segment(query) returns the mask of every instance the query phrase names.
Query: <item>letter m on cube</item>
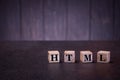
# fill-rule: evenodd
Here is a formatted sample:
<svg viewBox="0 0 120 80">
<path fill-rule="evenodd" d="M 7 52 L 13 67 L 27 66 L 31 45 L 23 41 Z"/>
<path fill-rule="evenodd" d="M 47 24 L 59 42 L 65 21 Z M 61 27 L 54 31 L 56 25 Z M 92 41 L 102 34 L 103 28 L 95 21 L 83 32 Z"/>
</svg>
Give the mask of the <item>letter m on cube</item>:
<svg viewBox="0 0 120 80">
<path fill-rule="evenodd" d="M 60 55 L 59 51 L 48 51 L 48 59 L 49 63 L 59 63 L 60 61 Z"/>
<path fill-rule="evenodd" d="M 93 56 L 91 51 L 80 51 L 80 58 L 81 62 L 86 63 L 93 62 Z"/>
</svg>

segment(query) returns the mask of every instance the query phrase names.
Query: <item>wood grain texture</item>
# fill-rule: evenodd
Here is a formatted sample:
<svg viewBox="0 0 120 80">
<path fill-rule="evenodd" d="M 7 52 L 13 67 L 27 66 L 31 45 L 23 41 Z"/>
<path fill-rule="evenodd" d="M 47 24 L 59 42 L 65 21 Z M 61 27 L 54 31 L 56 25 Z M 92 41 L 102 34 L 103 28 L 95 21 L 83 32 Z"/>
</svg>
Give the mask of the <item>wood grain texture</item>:
<svg viewBox="0 0 120 80">
<path fill-rule="evenodd" d="M 77 41 L 57 41 L 59 42 L 51 41 L 46 41 L 41 42 L 33 41 L 15 41 L 9 42 L 0 42 L 0 80 L 120 80 L 120 41 Z M 96 53 L 101 49 L 104 50 L 110 50 L 111 52 L 111 63 L 105 64 L 96 63 L 96 59 L 97 55 Z M 79 51 L 84 50 L 85 50 L 87 49 L 93 52 L 94 54 L 93 58 L 95 62 L 93 63 L 87 64 L 83 64 L 80 62 Z M 61 63 L 55 64 L 50 64 L 48 61 L 48 51 L 55 49 L 53 50 L 58 50 L 60 51 Z M 78 62 L 70 64 L 64 63 L 64 51 L 69 49 L 74 50 L 75 50 L 75 56 L 76 54 L 75 60 Z"/>
<path fill-rule="evenodd" d="M 114 31 L 115 35 L 114 33 L 114 39 L 116 40 L 120 40 L 120 0 L 115 0 L 115 16 L 114 23 L 115 21 L 114 29 L 115 27 Z"/>
<path fill-rule="evenodd" d="M 20 12 L 19 11 L 19 0 L 10 0 L 12 1 L 8 0 L 0 0 L 0 40 L 19 40 L 20 38 L 20 27 L 19 18 L 20 20 L 19 16 Z"/>
<path fill-rule="evenodd" d="M 70 40 L 120 40 L 120 0 L 0 0 L 0 40 L 65 40 L 69 41 Z"/>
<path fill-rule="evenodd" d="M 91 17 L 92 15 L 91 20 L 91 40 L 112 40 L 113 38 L 113 0 L 98 0 L 100 1 L 96 0 L 90 0 L 92 1 L 91 4 Z"/>
<path fill-rule="evenodd" d="M 66 30 L 66 15 L 67 17 L 66 12 L 66 0 L 51 0 L 53 1 L 49 0 L 44 0 L 44 22 L 45 36 L 45 40 L 65 40 L 66 34 L 65 36 Z"/>
<path fill-rule="evenodd" d="M 6 23 L 6 18 L 7 18 L 5 14 L 6 10 L 5 11 L 6 6 L 4 0 L 0 0 L 0 40 L 4 40 L 4 39 L 6 35 L 5 36 Z M 4 7 L 4 8 L 3 9 L 3 7 Z"/>
<path fill-rule="evenodd" d="M 68 0 L 68 23 L 67 30 L 68 28 L 67 33 L 67 40 L 88 40 L 89 38 L 89 0 Z"/>
<path fill-rule="evenodd" d="M 21 5 L 21 19 L 22 23 L 21 21 L 22 33 L 21 31 L 22 36 L 22 40 L 43 40 L 44 34 L 44 30 L 43 26 L 44 28 L 43 23 L 43 0 L 22 0 Z"/>
</svg>

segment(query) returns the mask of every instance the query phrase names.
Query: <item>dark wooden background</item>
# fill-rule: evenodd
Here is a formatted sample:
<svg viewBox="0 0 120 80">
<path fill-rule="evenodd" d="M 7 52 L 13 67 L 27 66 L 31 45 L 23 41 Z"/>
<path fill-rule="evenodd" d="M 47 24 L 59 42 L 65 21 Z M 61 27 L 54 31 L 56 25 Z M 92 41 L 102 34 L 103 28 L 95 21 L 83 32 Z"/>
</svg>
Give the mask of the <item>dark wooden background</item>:
<svg viewBox="0 0 120 80">
<path fill-rule="evenodd" d="M 120 80 L 120 41 L 1 41 L 0 44 L 0 80 Z M 104 64 L 98 63 L 96 63 L 97 59 L 97 52 L 100 50 L 109 50 L 111 53 L 111 63 Z M 87 64 L 83 64 L 80 60 L 80 51 L 82 51 L 83 50 L 89 50 L 93 52 L 93 57 L 94 63 Z M 58 50 L 60 53 L 60 58 L 61 62 L 57 64 L 52 64 L 48 63 L 48 51 L 51 50 Z M 66 50 L 75 50 L 75 56 L 76 63 L 71 64 L 67 63 L 64 63 L 64 51 Z"/>
<path fill-rule="evenodd" d="M 0 0 L 0 40 L 120 40 L 120 0 Z"/>
</svg>

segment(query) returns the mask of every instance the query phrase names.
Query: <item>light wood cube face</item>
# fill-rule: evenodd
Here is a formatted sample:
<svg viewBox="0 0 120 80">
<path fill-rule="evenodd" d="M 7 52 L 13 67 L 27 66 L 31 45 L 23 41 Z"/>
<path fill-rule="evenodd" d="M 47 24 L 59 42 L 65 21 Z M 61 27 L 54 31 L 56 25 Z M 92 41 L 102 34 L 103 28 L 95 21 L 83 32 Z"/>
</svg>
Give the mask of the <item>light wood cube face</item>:
<svg viewBox="0 0 120 80">
<path fill-rule="evenodd" d="M 75 62 L 75 51 L 70 51 L 68 50 L 64 52 L 64 62 L 73 63 Z"/>
<path fill-rule="evenodd" d="M 97 56 L 97 62 L 104 63 L 109 63 L 110 61 L 110 51 L 98 51 Z"/>
<path fill-rule="evenodd" d="M 81 62 L 85 63 L 89 63 L 93 62 L 93 55 L 91 51 L 80 51 L 80 58 Z"/>
<path fill-rule="evenodd" d="M 60 55 L 59 51 L 48 51 L 48 59 L 49 63 L 59 63 L 60 61 Z"/>
</svg>

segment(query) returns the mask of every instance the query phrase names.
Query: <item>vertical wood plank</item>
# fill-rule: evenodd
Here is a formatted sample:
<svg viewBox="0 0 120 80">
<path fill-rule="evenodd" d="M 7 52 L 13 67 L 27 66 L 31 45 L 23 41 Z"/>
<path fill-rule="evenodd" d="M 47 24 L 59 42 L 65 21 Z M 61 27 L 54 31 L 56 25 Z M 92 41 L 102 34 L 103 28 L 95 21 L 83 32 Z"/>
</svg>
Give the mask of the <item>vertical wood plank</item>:
<svg viewBox="0 0 120 80">
<path fill-rule="evenodd" d="M 22 0 L 21 5 L 21 19 L 22 29 L 21 27 L 22 31 L 21 29 L 22 40 L 43 40 L 44 33 L 43 30 L 44 32 L 43 25 L 43 0 Z"/>
<path fill-rule="evenodd" d="M 89 38 L 89 0 L 68 0 L 68 26 L 67 30 L 68 28 L 67 33 L 67 40 L 88 40 Z"/>
<path fill-rule="evenodd" d="M 91 40 L 112 40 L 113 38 L 113 0 L 90 0 L 92 1 L 91 4 L 91 13 L 92 11 L 91 16 L 92 16 L 91 21 Z"/>
<path fill-rule="evenodd" d="M 114 39 L 116 40 L 120 40 L 120 0 L 115 0 L 115 24 L 114 29 L 115 27 L 114 32 Z"/>
<path fill-rule="evenodd" d="M 6 22 L 7 24 L 6 20 L 6 17 L 5 12 L 6 14 L 6 9 L 7 5 L 6 7 L 4 0 L 0 0 L 0 40 L 4 40 L 6 35 L 5 34 Z"/>
<path fill-rule="evenodd" d="M 19 40 L 20 38 L 20 25 L 19 10 L 19 0 L 0 0 L 0 29 L 1 27 L 0 32 L 0 40 Z"/>
<path fill-rule="evenodd" d="M 44 20 L 45 34 L 45 40 L 65 40 L 66 26 L 66 0 L 44 0 Z"/>
</svg>

